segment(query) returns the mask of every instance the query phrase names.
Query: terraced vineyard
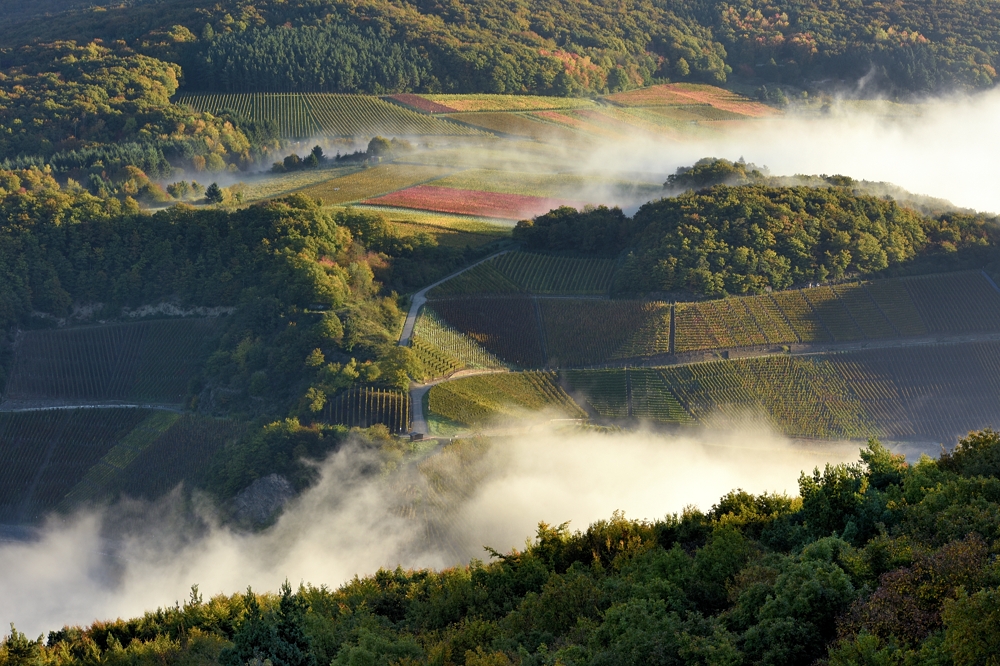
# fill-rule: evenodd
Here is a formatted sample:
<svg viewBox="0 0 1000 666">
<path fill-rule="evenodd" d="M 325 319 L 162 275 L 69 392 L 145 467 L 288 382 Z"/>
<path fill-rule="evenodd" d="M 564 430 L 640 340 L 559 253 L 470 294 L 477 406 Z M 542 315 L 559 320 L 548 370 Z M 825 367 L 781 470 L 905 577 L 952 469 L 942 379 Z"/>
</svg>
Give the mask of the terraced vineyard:
<svg viewBox="0 0 1000 666">
<path fill-rule="evenodd" d="M 448 295 L 496 292 L 507 293 L 517 290 L 541 294 L 594 295 L 606 294 L 611 285 L 616 263 L 613 259 L 562 257 L 522 252 L 509 252 L 481 264 L 432 290 L 431 297 Z"/>
<path fill-rule="evenodd" d="M 503 363 L 522 368 L 542 367 L 545 363 L 537 312 L 532 298 L 518 296 L 501 296 L 489 298 L 458 298 L 435 301 L 429 306 L 442 321 L 479 344 Z"/>
<path fill-rule="evenodd" d="M 11 373 L 4 394 L 5 400 L 26 401 L 100 402 L 105 401 L 181 404 L 187 395 L 188 385 L 208 351 L 216 330 L 217 320 L 192 318 L 142 322 L 27 332 L 17 345 Z"/>
<path fill-rule="evenodd" d="M 861 440 L 874 435 L 886 441 L 906 441 L 952 445 L 969 430 L 1000 426 L 1000 342 L 929 345 L 848 352 L 821 356 L 780 355 L 655 368 L 561 370 L 557 381 L 594 419 L 618 422 L 638 419 L 667 424 L 767 428 L 794 437 Z M 492 390 L 504 392 L 503 386 L 515 385 L 523 372 L 491 376 Z M 487 400 L 477 406 L 477 422 L 487 422 L 502 409 Z"/>
<path fill-rule="evenodd" d="M 225 110 L 233 110 L 254 120 L 270 120 L 276 123 L 283 138 L 301 139 L 322 135 L 330 137 L 361 137 L 378 135 L 407 136 L 438 135 L 455 136 L 484 134 L 479 130 L 460 124 L 422 114 L 373 96 L 336 94 L 253 93 L 240 94 L 182 95 L 178 101 L 196 110 L 217 115 Z"/>
<path fill-rule="evenodd" d="M 443 322 L 431 308 L 424 308 L 415 322 L 411 346 L 424 369 L 424 378 L 428 379 L 450 375 L 459 370 L 470 368 L 483 369 L 500 369 L 504 367 L 500 360 L 477 343 Z"/>
<path fill-rule="evenodd" d="M 123 495 L 135 498 L 155 499 L 172 490 L 177 484 L 200 477 L 219 448 L 247 432 L 249 423 L 164 411 L 128 408 L 82 408 L 0 413 L 0 522 L 29 522 L 53 510 L 70 511 L 82 505 L 112 501 Z"/>
<path fill-rule="evenodd" d="M 545 411 L 554 416 L 566 418 L 585 418 L 586 414 L 580 409 L 557 383 L 555 374 L 544 372 L 524 372 L 520 373 L 500 373 L 465 377 L 431 387 L 428 396 L 428 407 L 431 412 L 457 423 L 473 426 L 507 421 L 522 418 L 527 414 Z"/>
<path fill-rule="evenodd" d="M 567 390 L 581 405 L 586 405 L 591 412 L 604 419 L 623 419 L 629 417 L 627 370 L 571 370 L 561 371 L 559 375 Z"/>
<path fill-rule="evenodd" d="M 521 286 L 513 282 L 496 268 L 492 262 L 484 262 L 436 287 L 428 292 L 429 298 L 439 298 L 448 296 L 480 294 L 509 294 L 523 291 Z"/>
<path fill-rule="evenodd" d="M 328 136 L 372 136 L 377 134 L 403 136 L 436 135 L 475 135 L 483 133 L 466 126 L 414 112 L 376 97 L 359 95 L 321 94 L 306 94 L 304 99 L 321 133 Z"/>
<path fill-rule="evenodd" d="M 319 131 L 302 94 L 225 94 L 181 95 L 177 101 L 198 111 L 215 115 L 230 110 L 258 122 L 267 120 L 275 122 L 282 138 L 303 139 L 317 135 Z"/>
<path fill-rule="evenodd" d="M 675 352 L 806 342 L 846 342 L 927 335 L 1000 332 L 1000 293 L 978 272 L 959 273 L 884 280 L 779 292 L 768 295 L 675 305 Z"/>
<path fill-rule="evenodd" d="M 651 356 L 669 353 L 670 305 L 659 302 L 577 299 L 539 299 L 538 303 L 542 317 L 549 365 L 553 367 L 570 367 L 591 365 L 616 360 Z"/>
<path fill-rule="evenodd" d="M 156 414 L 151 410 L 121 408 L 63 409 L 12 413 L 0 411 L 0 521 L 14 523 L 31 521 L 56 507 L 74 485 L 124 437 L 145 420 Z"/>
<path fill-rule="evenodd" d="M 903 284 L 910 295 L 928 333 L 943 333 L 950 334 L 1000 330 L 1000 291 L 993 287 L 981 273 L 974 272 L 961 273 L 904 279 Z"/>
<path fill-rule="evenodd" d="M 364 388 L 350 389 L 336 396 L 327 403 L 322 413 L 324 422 L 352 427 L 366 428 L 378 424 L 384 425 L 393 433 L 403 433 L 409 431 L 411 416 L 409 394 L 399 391 L 362 387 Z"/>
<path fill-rule="evenodd" d="M 232 419 L 216 418 L 192 414 L 177 415 L 169 428 L 148 445 L 137 451 L 123 471 L 109 479 L 98 492 L 94 493 L 95 498 L 113 498 L 124 495 L 135 498 L 155 499 L 173 490 L 175 486 L 183 481 L 199 480 L 212 461 L 214 456 L 228 443 L 239 439 L 250 431 L 251 423 Z"/>
<path fill-rule="evenodd" d="M 843 343 L 936 334 L 1000 333 L 1000 292 L 979 272 L 968 272 L 818 287 L 673 305 L 674 331 L 670 346 L 670 305 L 645 306 L 638 303 L 539 299 L 549 367 L 573 367 L 615 360 L 718 349 L 759 348 L 800 343 Z M 610 260 L 555 257 L 514 251 L 480 265 L 429 292 L 432 298 L 464 295 L 527 292 L 543 294 L 600 294 L 610 287 L 615 267 Z M 489 336 L 487 329 L 480 329 L 478 335 Z"/>
<path fill-rule="evenodd" d="M 545 294 L 604 294 L 610 287 L 615 265 L 613 259 L 589 258 L 555 257 L 522 252 L 511 252 L 498 257 L 491 262 L 497 270 L 529 292 Z"/>
<path fill-rule="evenodd" d="M 848 384 L 828 361 L 782 356 L 772 356 L 674 367 L 661 369 L 663 379 L 691 415 L 700 422 L 733 425 L 751 423 L 763 415 L 775 429 L 788 435 L 825 438 L 864 438 L 877 433 L 877 428 Z"/>
</svg>

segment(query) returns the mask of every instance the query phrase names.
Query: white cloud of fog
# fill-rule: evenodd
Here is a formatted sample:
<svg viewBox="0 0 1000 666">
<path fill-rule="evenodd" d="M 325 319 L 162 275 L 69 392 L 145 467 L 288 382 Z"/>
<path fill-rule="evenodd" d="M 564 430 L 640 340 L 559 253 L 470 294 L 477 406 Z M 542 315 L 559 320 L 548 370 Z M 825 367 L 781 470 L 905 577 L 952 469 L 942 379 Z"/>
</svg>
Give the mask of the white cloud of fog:
<svg viewBox="0 0 1000 666">
<path fill-rule="evenodd" d="M 294 584 L 303 581 L 335 587 L 355 576 L 374 572 L 379 566 L 442 567 L 484 556 L 483 544 L 502 550 L 523 546 L 541 520 L 554 524 L 569 520 L 577 530 L 620 509 L 629 517 L 655 519 L 694 503 L 705 510 L 732 488 L 796 493 L 798 473 L 829 461 L 857 460 L 857 445 L 828 443 L 801 446 L 767 434 L 689 432 L 682 434 L 560 432 L 544 429 L 495 441 L 488 451 L 471 462 L 444 449 L 414 468 L 386 477 L 365 476 L 358 470 L 373 463 L 369 454 L 353 446 L 335 454 L 322 465 L 321 481 L 292 504 L 274 526 L 261 534 L 239 533 L 203 517 L 200 528 L 179 517 L 176 500 L 140 508 L 127 505 L 49 525 L 35 542 L 0 544 L 0 627 L 12 621 L 30 637 L 62 626 L 135 615 L 186 598 L 191 585 L 197 583 L 205 595 L 236 592 L 250 585 L 261 590 L 275 590 L 286 577 Z M 425 480 L 431 472 L 438 480 L 433 491 Z M 120 533 L 113 540 L 100 536 L 110 532 Z"/>
<path fill-rule="evenodd" d="M 931 100 L 920 105 L 913 117 L 888 115 L 899 111 L 866 104 L 864 111 L 848 102 L 834 104 L 828 114 L 790 112 L 782 118 L 749 122 L 737 130 L 708 139 L 672 142 L 652 140 L 646 137 L 626 144 L 605 144 L 595 147 L 590 163 L 593 170 L 604 171 L 618 164 L 624 170 L 668 173 L 708 155 L 733 159 L 743 156 L 747 161 L 768 166 L 773 175 L 818 174 L 841 174 L 864 180 L 891 182 L 915 193 L 948 199 L 957 205 L 987 212 L 1000 213 L 1000 189 L 996 164 L 1000 149 L 1000 88 L 983 94 Z"/>
</svg>

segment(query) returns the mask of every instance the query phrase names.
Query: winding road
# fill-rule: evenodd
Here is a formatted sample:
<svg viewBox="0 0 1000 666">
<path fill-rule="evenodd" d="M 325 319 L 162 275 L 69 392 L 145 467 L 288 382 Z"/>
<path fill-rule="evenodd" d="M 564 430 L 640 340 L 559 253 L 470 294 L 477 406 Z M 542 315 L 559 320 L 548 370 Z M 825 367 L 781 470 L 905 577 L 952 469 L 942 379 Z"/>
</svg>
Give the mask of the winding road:
<svg viewBox="0 0 1000 666">
<path fill-rule="evenodd" d="M 407 315 L 398 343 L 399 346 L 409 346 L 410 339 L 412 336 L 414 325 L 420 309 L 426 302 L 426 295 L 428 291 L 453 278 L 481 264 L 512 251 L 512 249 L 507 249 L 484 258 L 457 271 L 420 290 L 413 295 L 410 308 Z"/>
<path fill-rule="evenodd" d="M 409 346 L 416 320 L 420 310 L 427 300 L 426 295 L 431 289 L 481 264 L 513 250 L 509 249 L 488 256 L 455 272 L 420 290 L 413 295 L 410 307 L 399 338 L 398 346 Z M 447 380 L 469 375 L 496 372 L 496 370 L 467 370 L 423 384 L 412 384 L 410 389 L 412 418 L 411 416 L 411 433 L 428 434 L 428 428 L 425 416 L 423 412 L 423 397 L 432 386 Z"/>
</svg>

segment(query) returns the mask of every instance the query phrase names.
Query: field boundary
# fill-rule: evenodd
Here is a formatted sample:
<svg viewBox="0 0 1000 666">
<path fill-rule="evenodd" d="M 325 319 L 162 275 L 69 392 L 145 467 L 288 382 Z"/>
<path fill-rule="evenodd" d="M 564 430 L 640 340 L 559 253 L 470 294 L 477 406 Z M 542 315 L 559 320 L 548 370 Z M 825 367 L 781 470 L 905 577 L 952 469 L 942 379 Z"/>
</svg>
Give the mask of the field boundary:
<svg viewBox="0 0 1000 666">
<path fill-rule="evenodd" d="M 413 295 L 410 308 L 405 319 L 397 346 L 409 346 L 418 314 L 420 309 L 427 301 L 426 295 L 429 290 L 479 265 L 497 257 L 512 251 L 512 249 L 506 249 L 486 257 L 467 266 L 421 289 Z"/>
</svg>

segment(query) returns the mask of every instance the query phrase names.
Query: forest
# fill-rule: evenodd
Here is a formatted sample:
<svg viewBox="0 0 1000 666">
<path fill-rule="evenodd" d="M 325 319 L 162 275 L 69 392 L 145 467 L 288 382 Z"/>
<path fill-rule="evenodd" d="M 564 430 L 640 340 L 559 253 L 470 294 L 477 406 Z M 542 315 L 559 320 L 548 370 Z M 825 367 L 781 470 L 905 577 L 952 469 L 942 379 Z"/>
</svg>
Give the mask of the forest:
<svg viewBox="0 0 1000 666">
<path fill-rule="evenodd" d="M 698 167 L 682 170 L 667 183 L 668 187 L 719 182 L 746 182 L 742 185 L 719 184 L 646 203 L 630 219 L 618 209 L 601 208 L 579 211 L 565 207 L 517 224 L 513 236 L 529 250 L 575 254 L 626 257 L 615 279 L 614 290 L 621 293 L 684 293 L 716 297 L 728 294 L 750 294 L 854 276 L 892 275 L 912 271 L 981 267 L 996 260 L 997 222 L 986 215 L 957 212 L 926 214 L 902 205 L 890 198 L 870 195 L 851 187 L 852 180 L 841 177 L 815 178 L 825 187 L 749 183 L 764 177 L 751 168 L 749 181 L 744 167 L 710 160 Z"/>
<path fill-rule="evenodd" d="M 579 531 L 540 522 L 535 539 L 521 551 L 489 552 L 489 560 L 445 570 L 384 570 L 333 589 L 319 584 L 284 585 L 278 594 L 253 592 L 204 599 L 195 585 L 188 600 L 135 618 L 98 621 L 88 627 L 59 627 L 36 639 L 14 630 L 0 647 L 0 666 L 93 664 L 222 664 L 269 663 L 279 666 L 334 664 L 584 665 L 763 664 L 778 666 L 815 663 L 832 666 L 934 664 L 965 666 L 996 664 L 1000 631 L 1000 570 L 993 554 L 1000 534 L 1000 433 L 987 430 L 968 434 L 953 451 L 909 464 L 873 439 L 861 450 L 859 463 L 827 466 L 799 476 L 799 497 L 731 491 L 705 512 L 693 508 L 652 521 L 631 520 L 619 513 Z M 490 444 L 466 439 L 449 445 L 472 457 Z"/>
<path fill-rule="evenodd" d="M 32 313 L 66 318 L 76 306 L 98 303 L 106 318 L 119 318 L 122 307 L 173 299 L 185 306 L 236 307 L 236 313 L 228 318 L 218 347 L 206 365 L 200 386 L 191 386 L 192 407 L 207 413 L 240 414 L 250 417 L 312 416 L 323 408 L 326 398 L 357 383 L 405 387 L 414 362 L 409 349 L 395 346 L 401 319 L 396 292 L 410 291 L 458 267 L 477 255 L 437 246 L 427 234 L 397 238 L 381 215 L 348 210 L 332 214 L 307 197 L 293 196 L 232 211 L 178 205 L 152 215 L 141 211 L 133 198 L 96 197 L 79 186 L 61 187 L 51 175 L 36 169 L 0 173 L 0 328 L 4 331 L 50 325 Z M 0 355 L 0 384 L 8 358 Z"/>
<path fill-rule="evenodd" d="M 20 10 L 0 29 L 0 46 L 14 53 L 25 44 L 71 39 L 82 45 L 98 38 L 109 44 L 120 41 L 142 53 L 183 67 L 183 84 L 197 90 L 244 92 L 290 90 L 356 92 L 476 92 L 572 95 L 617 91 L 666 80 L 723 83 L 732 78 L 787 84 L 801 88 L 830 79 L 852 89 L 863 76 L 874 91 L 906 94 L 990 88 L 996 83 L 1000 52 L 1000 20 L 990 0 L 942 4 L 928 0 L 892 4 L 694 0 L 678 4 L 653 0 L 562 2 L 399 2 L 339 3 L 328 0 L 227 0 L 215 3 L 185 0 L 171 3 L 132 3 L 85 7 L 73 2 L 40 4 L 36 13 Z"/>
</svg>

